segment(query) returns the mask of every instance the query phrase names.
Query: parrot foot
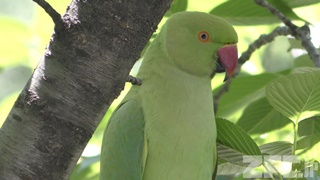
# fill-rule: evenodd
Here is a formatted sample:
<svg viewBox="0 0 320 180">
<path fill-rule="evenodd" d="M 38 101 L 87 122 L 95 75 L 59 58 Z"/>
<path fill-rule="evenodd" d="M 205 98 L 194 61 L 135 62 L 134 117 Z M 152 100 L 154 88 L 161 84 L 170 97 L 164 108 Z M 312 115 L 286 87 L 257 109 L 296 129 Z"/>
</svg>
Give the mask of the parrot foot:
<svg viewBox="0 0 320 180">
<path fill-rule="evenodd" d="M 141 86 L 142 84 L 142 80 L 133 76 L 129 75 L 127 79 L 127 82 L 129 82 L 133 85 L 136 85 Z"/>
</svg>

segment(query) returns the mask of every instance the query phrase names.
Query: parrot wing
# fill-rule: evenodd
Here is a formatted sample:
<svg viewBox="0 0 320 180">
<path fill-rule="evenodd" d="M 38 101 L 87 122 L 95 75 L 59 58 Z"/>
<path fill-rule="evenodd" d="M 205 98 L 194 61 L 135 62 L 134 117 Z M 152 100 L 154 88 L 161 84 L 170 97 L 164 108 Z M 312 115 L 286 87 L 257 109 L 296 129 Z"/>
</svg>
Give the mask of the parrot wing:
<svg viewBox="0 0 320 180">
<path fill-rule="evenodd" d="M 135 100 L 129 100 L 119 105 L 109 120 L 106 130 L 104 134 L 102 150 L 101 151 L 101 157 L 104 159 L 101 159 L 100 171 L 100 179 L 115 180 L 125 179 L 136 180 L 141 180 L 143 176 L 143 172 L 146 159 L 146 140 L 144 130 L 145 123 L 144 119 L 143 110 L 139 101 Z"/>
<path fill-rule="evenodd" d="M 215 145 L 215 147 L 214 156 L 216 160 L 215 161 L 215 167 L 214 172 L 212 178 L 212 180 L 216 180 L 218 167 L 218 156 L 217 152 L 218 154 L 217 145 Z"/>
</svg>

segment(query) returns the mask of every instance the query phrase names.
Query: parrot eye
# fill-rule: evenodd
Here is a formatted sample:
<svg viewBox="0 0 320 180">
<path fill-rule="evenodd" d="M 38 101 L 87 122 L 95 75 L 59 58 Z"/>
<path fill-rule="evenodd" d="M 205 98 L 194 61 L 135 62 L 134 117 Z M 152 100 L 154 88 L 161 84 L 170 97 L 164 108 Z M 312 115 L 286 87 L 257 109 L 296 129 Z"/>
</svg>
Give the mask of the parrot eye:
<svg viewBox="0 0 320 180">
<path fill-rule="evenodd" d="M 198 39 L 202 42 L 209 42 L 209 36 L 208 32 L 204 31 L 200 32 L 198 35 Z"/>
</svg>

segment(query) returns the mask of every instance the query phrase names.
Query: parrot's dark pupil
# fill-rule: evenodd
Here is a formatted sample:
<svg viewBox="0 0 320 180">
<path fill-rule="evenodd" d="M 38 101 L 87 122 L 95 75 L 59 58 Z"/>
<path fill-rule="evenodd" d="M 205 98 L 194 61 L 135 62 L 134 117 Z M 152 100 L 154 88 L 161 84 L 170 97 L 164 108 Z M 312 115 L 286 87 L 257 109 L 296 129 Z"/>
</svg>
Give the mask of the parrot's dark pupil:
<svg viewBox="0 0 320 180">
<path fill-rule="evenodd" d="M 204 40 L 208 39 L 207 38 L 207 35 L 205 34 L 201 34 L 201 38 Z"/>
</svg>

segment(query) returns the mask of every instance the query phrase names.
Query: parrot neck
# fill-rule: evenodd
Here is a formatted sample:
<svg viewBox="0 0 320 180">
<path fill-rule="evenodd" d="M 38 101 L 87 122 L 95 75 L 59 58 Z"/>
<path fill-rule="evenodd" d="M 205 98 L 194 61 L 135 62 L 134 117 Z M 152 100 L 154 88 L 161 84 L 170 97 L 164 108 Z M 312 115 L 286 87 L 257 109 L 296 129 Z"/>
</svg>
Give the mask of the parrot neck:
<svg viewBox="0 0 320 180">
<path fill-rule="evenodd" d="M 165 81 L 165 82 L 172 81 L 178 83 L 181 81 L 187 82 L 190 81 L 199 81 L 211 84 L 211 79 L 210 75 L 206 76 L 198 76 L 194 74 L 189 73 L 183 70 L 175 64 L 173 58 L 169 55 L 167 50 L 164 44 L 161 36 L 159 35 L 150 46 L 146 53 L 141 66 L 139 72 L 137 76 L 144 81 L 148 81 L 142 83 L 150 83 L 150 81 L 158 81 L 159 83 Z"/>
<path fill-rule="evenodd" d="M 142 83 L 141 90 L 145 91 L 151 91 L 151 95 L 166 96 L 178 96 L 184 98 L 188 98 L 192 94 L 197 95 L 203 93 L 207 94 L 212 97 L 211 78 L 209 77 L 201 77 L 193 75 L 183 71 L 172 64 L 166 62 L 154 61 L 152 62 L 145 62 L 145 66 L 141 67 L 137 77 L 141 79 Z M 148 63 L 152 63 L 151 65 L 147 65 Z"/>
</svg>

